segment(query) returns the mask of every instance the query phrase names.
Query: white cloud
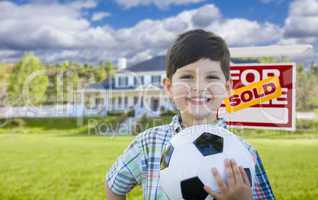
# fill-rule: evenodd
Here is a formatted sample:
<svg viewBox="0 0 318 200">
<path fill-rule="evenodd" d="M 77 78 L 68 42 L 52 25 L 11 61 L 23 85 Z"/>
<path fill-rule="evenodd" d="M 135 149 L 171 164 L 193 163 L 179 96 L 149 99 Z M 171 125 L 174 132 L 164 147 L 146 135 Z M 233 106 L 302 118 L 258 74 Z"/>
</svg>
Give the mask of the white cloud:
<svg viewBox="0 0 318 200">
<path fill-rule="evenodd" d="M 130 59 L 130 63 L 136 63 L 149 59 L 153 57 L 152 52 L 150 50 L 147 50 L 140 52 L 135 55 Z"/>
<path fill-rule="evenodd" d="M 92 61 L 89 57 L 96 53 L 101 49 L 110 51 L 116 43 L 108 27 L 93 27 L 90 21 L 86 19 L 83 13 L 86 9 L 94 8 L 96 5 L 95 1 L 78 1 L 65 4 L 60 4 L 56 2 L 52 2 L 45 4 L 42 0 L 41 4 L 37 2 L 23 5 L 18 5 L 11 2 L 5 1 L 0 2 L 0 53 L 0 57 L 1 61 L 12 61 L 15 54 L 17 58 L 25 51 L 35 51 L 44 61 L 53 62 L 55 58 L 62 58 L 66 59 L 71 58 L 78 61 L 86 62 L 86 59 Z M 77 53 L 78 57 L 63 53 L 70 51 Z M 8 50 L 17 52 L 14 54 L 12 53 L 8 56 L 2 52 L 8 51 Z M 103 59 L 108 59 L 108 56 Z M 87 53 L 89 50 L 91 53 Z M 104 58 L 98 58 L 99 60 Z M 105 56 L 100 54 L 98 55 Z"/>
<path fill-rule="evenodd" d="M 310 62 L 313 60 L 318 63 L 318 4 L 318 0 L 294 0 L 290 5 L 287 18 L 286 17 L 284 25 L 282 29 L 283 31 L 283 38 L 277 43 L 284 44 L 309 44 L 313 45 L 315 51 L 314 55 L 308 55 L 307 61 L 302 60 L 305 62 Z"/>
<path fill-rule="evenodd" d="M 208 6 L 203 6 L 197 10 L 196 11 L 193 15 L 192 18 L 192 23 L 196 26 L 201 27 L 205 27 L 212 23 L 215 20 L 220 18 L 221 16 L 219 9 L 216 6 L 212 5 L 206 5 Z"/>
<path fill-rule="evenodd" d="M 264 44 L 279 41 L 282 34 L 279 27 L 270 23 L 259 23 L 255 21 L 251 21 L 244 19 L 223 19 L 218 9 L 213 5 L 207 5 L 194 10 L 185 11 L 180 13 L 176 16 L 160 20 L 144 20 L 133 27 L 119 30 L 115 34 L 118 41 L 124 41 L 121 42 L 123 49 L 131 49 L 133 53 L 132 56 L 139 55 L 138 59 L 144 55 L 145 60 L 150 55 L 148 54 L 156 55 L 161 53 L 170 46 L 177 35 L 188 30 L 199 28 L 203 28 L 219 34 L 225 38 L 229 45 L 235 45 L 235 46 Z M 204 16 L 205 13 L 211 13 L 214 15 L 207 15 L 207 17 L 195 18 L 195 16 Z M 149 48 L 153 49 L 152 52 L 144 51 Z M 132 35 L 134 39 L 130 39 Z"/>
<path fill-rule="evenodd" d="M 147 6 L 152 4 L 156 6 L 161 9 L 163 9 L 168 7 L 171 5 L 183 5 L 197 3 L 205 1 L 206 0 L 116 0 L 117 3 L 127 9 L 134 7 L 141 6 Z"/>
<path fill-rule="evenodd" d="M 285 32 L 284 35 L 288 38 L 297 38 L 314 37 L 318 37 L 318 0 L 295 0 L 295 1 L 291 3 L 288 16 L 285 21 L 285 25 L 284 28 Z"/>
<path fill-rule="evenodd" d="M 106 12 L 97 12 L 93 14 L 91 18 L 92 21 L 97 21 L 101 20 L 106 17 L 110 16 L 110 13 Z"/>
<path fill-rule="evenodd" d="M 86 48 L 94 48 L 105 45 L 112 45 L 114 42 L 108 32 L 102 28 L 99 27 L 95 28 L 91 26 L 89 21 L 83 17 L 80 10 L 83 6 L 73 6 L 57 4 L 51 4 L 47 5 L 41 4 L 30 4 L 18 6 L 18 5 L 8 2 L 0 2 L 0 27 L 0 48 L 11 48 L 19 50 L 46 49 L 63 49 Z"/>
<path fill-rule="evenodd" d="M 213 30 L 225 38 L 225 39 L 230 46 L 237 46 L 256 45 L 260 45 L 267 44 L 279 41 L 282 36 L 282 32 L 279 26 L 267 22 L 265 23 L 260 23 L 255 21 L 251 21 L 244 19 L 238 18 L 233 19 L 229 19 L 222 21 L 218 21 L 207 28 L 212 31 Z"/>
<path fill-rule="evenodd" d="M 2 58 L 6 58 L 10 57 L 15 56 L 16 52 L 17 51 L 11 50 L 4 50 L 0 51 L 0 60 Z"/>
<path fill-rule="evenodd" d="M 70 5 L 71 6 L 74 8 L 79 9 L 88 9 L 95 8 L 97 6 L 97 2 L 93 0 L 79 0 L 77 1 L 71 2 Z"/>
</svg>

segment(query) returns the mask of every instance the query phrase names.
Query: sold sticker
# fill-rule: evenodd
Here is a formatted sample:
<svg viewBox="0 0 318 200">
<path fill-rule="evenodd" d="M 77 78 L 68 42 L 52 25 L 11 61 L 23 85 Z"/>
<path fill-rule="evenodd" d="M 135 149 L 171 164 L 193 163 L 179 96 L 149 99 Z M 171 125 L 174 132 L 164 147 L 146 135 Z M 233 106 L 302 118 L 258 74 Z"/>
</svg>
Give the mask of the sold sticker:
<svg viewBox="0 0 318 200">
<path fill-rule="evenodd" d="M 280 84 L 279 79 L 276 75 L 272 77 L 268 78 L 234 90 L 232 90 L 230 97 L 226 98 L 224 101 L 224 103 L 226 107 L 226 111 L 229 112 L 233 112 L 259 104 L 279 97 L 282 93 Z"/>
</svg>

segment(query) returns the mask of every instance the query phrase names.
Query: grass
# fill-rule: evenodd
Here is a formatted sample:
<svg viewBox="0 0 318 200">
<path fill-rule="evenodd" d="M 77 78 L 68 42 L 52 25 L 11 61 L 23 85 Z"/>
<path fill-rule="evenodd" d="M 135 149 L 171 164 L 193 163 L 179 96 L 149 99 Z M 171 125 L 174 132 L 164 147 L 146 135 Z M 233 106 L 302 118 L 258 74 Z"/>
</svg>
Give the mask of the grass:
<svg viewBox="0 0 318 200">
<path fill-rule="evenodd" d="M 316 153 L 318 152 L 318 139 L 306 139 L 299 138 L 295 139 L 247 139 L 253 146 L 257 148 L 262 158 L 270 180 L 272 185 L 272 187 L 277 199 L 291 200 L 302 199 L 317 199 L 318 195 L 318 158 Z"/>
<path fill-rule="evenodd" d="M 88 134 L 93 135 L 105 135 L 109 134 L 112 135 L 112 131 L 116 130 L 119 126 L 122 121 L 126 118 L 126 115 L 118 115 L 120 116 L 97 117 L 75 118 L 63 118 L 65 117 L 57 118 L 22 118 L 5 120 L 0 118 L 0 134 L 3 133 L 40 134 L 46 133 L 47 134 L 86 135 Z"/>
<path fill-rule="evenodd" d="M 129 136 L 120 136 L 116 137 L 106 136 L 91 136 L 77 133 L 86 129 L 82 127 L 77 128 L 55 129 L 48 128 L 42 120 L 42 126 L 32 126 L 27 123 L 24 128 L 0 128 L 0 200 L 34 200 L 41 199 L 58 200 L 105 199 L 104 188 L 104 178 L 107 171 L 120 153 L 125 149 L 133 137 Z M 318 142 L 317 131 L 313 130 L 301 130 L 293 133 L 274 131 L 257 131 L 253 130 L 237 131 L 241 135 L 258 150 L 261 156 L 277 199 L 290 200 L 317 199 L 318 193 Z M 129 200 L 142 199 L 141 189 L 137 187 L 127 196 Z"/>
<path fill-rule="evenodd" d="M 125 147 L 131 138 L 123 137 L 93 137 L 85 136 L 73 137 L 43 134 L 44 135 L 27 134 L 23 135 L 19 134 L 2 134 L 0 137 L 0 155 L 1 159 L 0 166 L 0 199 L 20 200 L 43 199 L 87 199 L 96 200 L 105 198 L 103 190 L 104 178 L 106 172 L 116 158 Z"/>
</svg>

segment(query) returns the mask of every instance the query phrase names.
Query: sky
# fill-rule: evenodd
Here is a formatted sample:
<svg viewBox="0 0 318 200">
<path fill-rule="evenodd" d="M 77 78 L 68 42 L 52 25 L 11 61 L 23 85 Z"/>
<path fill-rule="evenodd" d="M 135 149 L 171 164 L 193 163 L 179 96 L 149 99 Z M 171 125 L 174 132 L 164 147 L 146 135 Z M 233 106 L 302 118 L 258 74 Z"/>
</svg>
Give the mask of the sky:
<svg viewBox="0 0 318 200">
<path fill-rule="evenodd" d="M 93 64 L 105 61 L 115 61 L 123 57 L 127 58 L 129 64 L 133 64 L 150 58 L 154 56 L 165 54 L 167 50 L 178 35 L 186 31 L 199 28 L 213 32 L 225 38 L 230 47 L 238 47 L 283 44 L 310 44 L 314 46 L 314 57 L 318 62 L 318 0 L 247 0 L 241 1 L 219 0 L 78 0 L 74 1 L 68 0 L 20 0 L 12 1 L 0 0 L 0 62 L 15 62 L 26 52 L 34 52 L 45 63 L 58 63 L 69 60 L 81 63 L 89 63 Z"/>
</svg>

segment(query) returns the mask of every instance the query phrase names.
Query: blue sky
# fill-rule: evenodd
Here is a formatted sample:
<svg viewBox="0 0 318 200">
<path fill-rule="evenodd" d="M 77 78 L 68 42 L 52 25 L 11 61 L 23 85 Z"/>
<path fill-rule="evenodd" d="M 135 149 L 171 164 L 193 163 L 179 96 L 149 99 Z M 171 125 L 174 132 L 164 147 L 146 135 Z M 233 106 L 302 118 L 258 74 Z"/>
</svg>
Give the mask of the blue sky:
<svg viewBox="0 0 318 200">
<path fill-rule="evenodd" d="M 0 1 L 0 62 L 13 62 L 27 51 L 33 51 L 45 62 L 53 63 L 65 60 L 72 60 L 83 63 L 97 63 L 103 60 L 115 60 L 121 57 L 126 57 L 131 64 L 158 55 L 163 54 L 179 33 L 196 28 L 202 28 L 216 33 L 224 37 L 230 46 L 253 46 L 275 44 L 311 44 L 316 48 L 318 35 L 318 0 L 249 0 L 239 1 L 217 0 L 102 0 L 18 0 L 14 1 Z"/>
</svg>

